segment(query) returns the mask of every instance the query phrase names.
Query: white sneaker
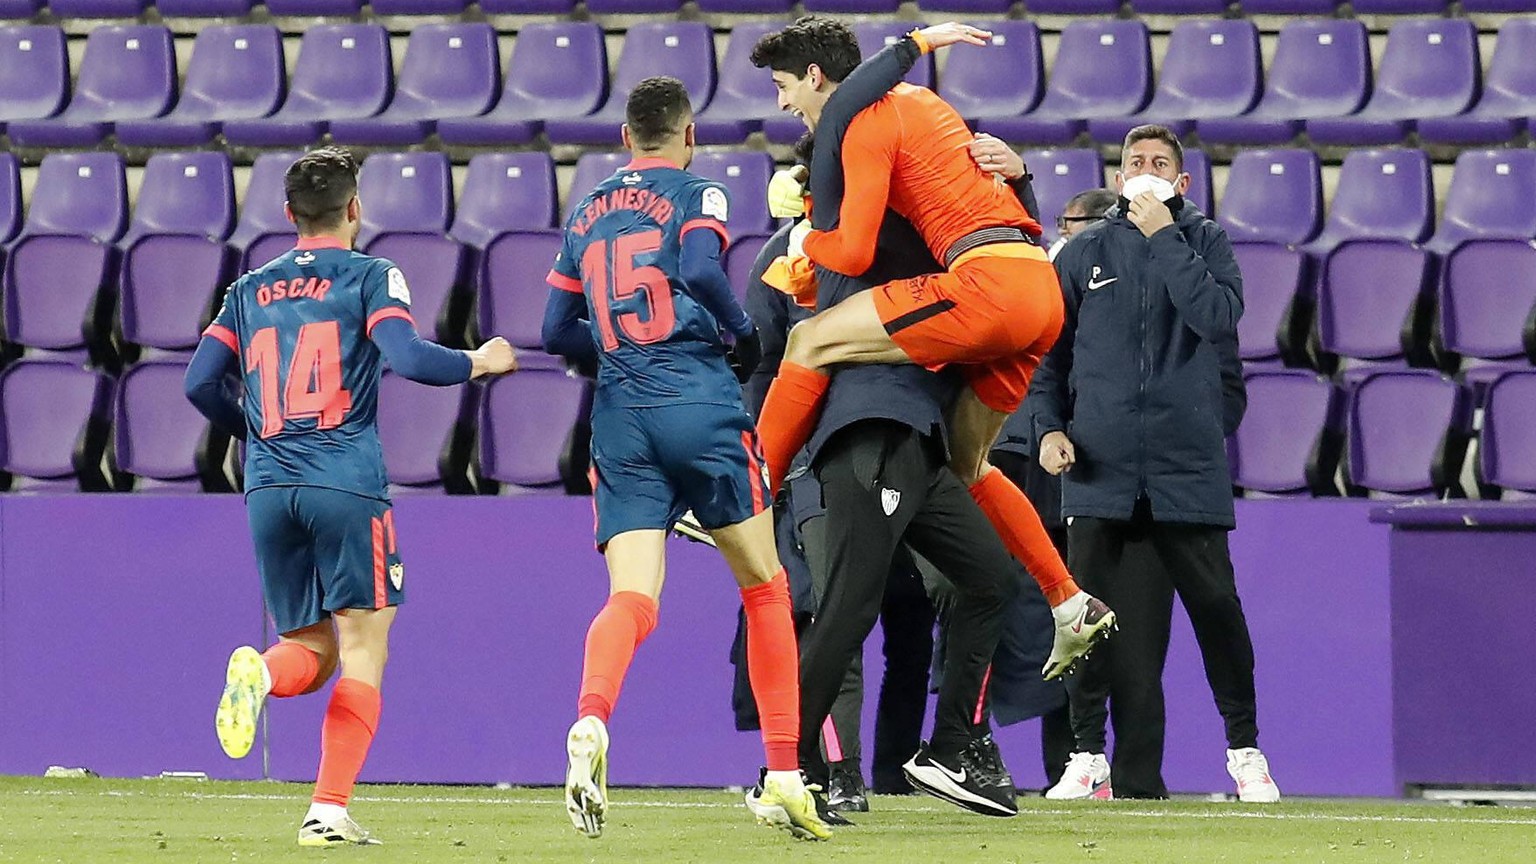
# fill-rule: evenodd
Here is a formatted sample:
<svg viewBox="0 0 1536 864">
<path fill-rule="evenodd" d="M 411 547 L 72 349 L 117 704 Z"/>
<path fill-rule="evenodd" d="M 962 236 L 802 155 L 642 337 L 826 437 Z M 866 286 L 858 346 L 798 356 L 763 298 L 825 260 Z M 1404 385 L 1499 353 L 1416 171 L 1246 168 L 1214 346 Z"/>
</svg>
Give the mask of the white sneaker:
<svg viewBox="0 0 1536 864">
<path fill-rule="evenodd" d="M 601 836 L 606 813 L 607 799 L 607 753 L 610 739 L 604 723 L 595 716 L 587 716 L 578 720 L 569 730 L 567 740 L 568 765 L 565 788 L 565 801 L 568 813 L 575 828 L 590 838 L 597 838 Z"/>
<path fill-rule="evenodd" d="M 1045 680 L 1054 680 L 1071 671 L 1079 659 L 1087 656 L 1098 643 L 1108 638 L 1111 632 L 1117 628 L 1115 613 L 1101 601 L 1084 591 L 1080 591 L 1051 610 L 1055 625 L 1053 649 L 1042 671 Z"/>
<path fill-rule="evenodd" d="M 375 838 L 365 829 L 343 811 L 341 816 L 330 820 L 308 817 L 299 830 L 297 838 L 298 845 L 305 847 L 324 847 L 340 845 L 381 845 L 381 841 Z"/>
<path fill-rule="evenodd" d="M 1072 754 L 1061 780 L 1045 794 L 1045 798 L 1055 800 L 1069 800 L 1082 799 L 1109 800 L 1113 798 L 1109 763 L 1102 753 L 1077 752 Z"/>
<path fill-rule="evenodd" d="M 1271 776 L 1267 760 L 1258 748 L 1244 748 L 1236 750 L 1227 749 L 1227 771 L 1236 783 L 1239 800 L 1245 803 L 1277 803 L 1281 797 L 1280 791 Z"/>
</svg>

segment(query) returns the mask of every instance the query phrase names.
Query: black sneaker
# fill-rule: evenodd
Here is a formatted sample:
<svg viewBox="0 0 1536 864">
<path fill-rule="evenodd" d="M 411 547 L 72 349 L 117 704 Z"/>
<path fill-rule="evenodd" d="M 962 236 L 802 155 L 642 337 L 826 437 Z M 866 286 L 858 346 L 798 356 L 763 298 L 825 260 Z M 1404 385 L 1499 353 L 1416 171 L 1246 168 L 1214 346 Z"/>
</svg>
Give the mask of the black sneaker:
<svg viewBox="0 0 1536 864">
<path fill-rule="evenodd" d="M 997 790 L 998 799 L 1005 802 L 1017 812 L 1015 800 L 1017 789 L 992 735 L 989 733 L 974 740 L 969 749 L 972 758 L 976 764 L 976 770 L 983 779 L 984 784 Z"/>
<path fill-rule="evenodd" d="M 925 743 L 914 757 L 902 767 L 907 777 L 916 789 L 982 815 L 1005 817 L 1017 815 L 1016 792 L 1000 758 L 992 758 L 973 741 L 955 755 L 942 755 L 935 752 Z"/>
<path fill-rule="evenodd" d="M 829 786 L 827 803 L 830 810 L 845 812 L 869 812 L 869 805 L 861 773 L 856 767 L 839 767 L 833 769 Z"/>
</svg>

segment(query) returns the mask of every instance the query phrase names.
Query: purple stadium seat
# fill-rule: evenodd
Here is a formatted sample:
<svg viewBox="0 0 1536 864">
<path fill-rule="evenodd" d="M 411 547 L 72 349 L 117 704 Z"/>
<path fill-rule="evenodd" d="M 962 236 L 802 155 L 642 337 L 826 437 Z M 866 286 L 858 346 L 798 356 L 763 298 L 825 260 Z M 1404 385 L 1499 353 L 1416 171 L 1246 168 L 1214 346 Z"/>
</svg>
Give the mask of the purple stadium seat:
<svg viewBox="0 0 1536 864">
<path fill-rule="evenodd" d="M 1306 258 L 1300 251 L 1277 243 L 1235 241 L 1233 245 L 1234 254 L 1243 277 L 1243 313 L 1238 323 L 1238 340 L 1241 358 L 1247 362 L 1271 362 L 1279 360 L 1298 340 L 1289 328 L 1296 326 L 1295 302 L 1299 293 L 1311 290 L 1306 281 Z"/>
<path fill-rule="evenodd" d="M 1212 169 L 1209 156 L 1202 150 L 1188 147 L 1184 152 L 1184 172 L 1190 175 L 1190 186 L 1184 194 L 1185 199 L 1193 204 L 1209 217 L 1214 218 L 1214 203 L 1212 195 Z"/>
<path fill-rule="evenodd" d="M 1352 5 L 1357 15 L 1378 14 L 1432 14 L 1443 13 L 1448 5 L 1447 0 L 1352 0 Z"/>
<path fill-rule="evenodd" d="M 267 152 L 257 156 L 249 175 L 244 194 L 238 223 L 229 240 L 230 245 L 241 253 L 239 270 L 255 269 L 293 248 L 296 240 L 296 230 L 285 214 L 284 176 L 288 168 L 301 154 L 296 152 Z"/>
<path fill-rule="evenodd" d="M 1299 14 L 1330 15 L 1334 13 L 1341 0 L 1242 0 L 1242 9 L 1245 14 Z"/>
<path fill-rule="evenodd" d="M 479 154 L 471 159 L 450 235 L 467 246 L 483 248 L 498 235 L 508 231 L 549 229 L 553 227 L 557 208 L 554 166 L 548 154 L 536 152 Z"/>
<path fill-rule="evenodd" d="M 350 17 L 360 13 L 364 0 L 266 0 L 269 11 L 274 16 L 305 16 Z"/>
<path fill-rule="evenodd" d="M 495 379 L 485 386 L 481 410 L 480 455 L 481 473 L 485 478 L 519 487 L 553 487 L 561 482 L 560 462 L 573 429 L 589 415 L 591 398 L 589 385 L 584 379 L 573 377 L 560 368 L 540 368 L 531 361 L 516 374 Z"/>
<path fill-rule="evenodd" d="M 1429 160 L 1424 152 L 1416 149 L 1353 150 L 1345 157 L 1332 203 L 1321 235 L 1308 246 L 1310 252 L 1322 251 L 1346 239 L 1382 239 L 1413 243 L 1425 242 L 1432 232 L 1435 207 Z"/>
<path fill-rule="evenodd" d="M 451 175 L 446 155 L 435 152 L 375 153 L 367 158 L 360 171 L 358 196 L 364 203 L 363 225 L 356 246 L 365 253 L 393 260 L 407 276 L 412 297 L 411 304 L 418 328 L 426 337 L 456 345 L 459 323 L 449 319 L 448 299 L 465 283 L 467 259 L 465 248 L 445 235 L 452 219 L 453 200 Z"/>
<path fill-rule="evenodd" d="M 420 143 L 432 130 L 434 120 L 451 117 L 472 117 L 486 113 L 495 102 L 500 75 L 497 36 L 490 24 L 478 22 L 418 26 L 411 31 L 393 100 L 383 112 L 373 117 L 331 121 L 330 130 L 333 140 L 345 144 L 401 146 Z"/>
<path fill-rule="evenodd" d="M 1323 209 L 1320 165 L 1316 152 L 1300 149 L 1240 151 L 1233 157 L 1221 206 L 1220 222 L 1233 240 L 1295 245 L 1313 239 L 1320 227 Z"/>
<path fill-rule="evenodd" d="M 141 362 L 129 368 L 121 377 L 115 393 L 113 436 L 117 468 L 140 479 L 139 490 L 195 492 L 201 488 L 196 457 L 209 424 L 183 394 L 183 382 L 187 364 L 184 359 L 160 359 Z"/>
<path fill-rule="evenodd" d="M 787 13 L 793 8 L 794 0 L 698 0 L 697 6 L 702 12 L 733 14 L 760 14 Z M 733 34 L 742 25 L 737 25 L 731 29 Z"/>
<path fill-rule="evenodd" d="M 185 84 L 176 107 L 162 118 L 121 121 L 114 126 L 119 140 L 124 145 L 150 147 L 192 147 L 212 142 L 221 121 L 259 118 L 271 114 L 282 101 L 284 86 L 284 59 L 281 33 L 272 25 L 236 25 L 204 27 L 195 39 Z"/>
<path fill-rule="evenodd" d="M 370 117 L 380 112 L 389 99 L 392 78 L 389 36 L 378 24 L 340 24 L 311 27 L 304 33 L 286 101 L 277 112 L 265 118 L 236 120 L 224 123 L 223 132 L 230 143 L 244 146 L 283 147 L 303 146 L 320 138 L 328 121 Z"/>
<path fill-rule="evenodd" d="M 467 385 L 433 387 L 416 383 L 387 372 L 380 379 L 378 402 L 378 431 L 391 492 L 443 492 L 443 484 L 440 461 L 462 419 L 473 421 L 478 401 L 478 389 Z"/>
<path fill-rule="evenodd" d="M 1435 495 L 1448 486 L 1459 469 L 1459 455 L 1447 443 L 1452 430 L 1465 427 L 1467 406 L 1466 393 L 1453 382 L 1430 370 L 1404 370 L 1379 371 L 1363 377 L 1350 394 L 1348 413 L 1349 480 L 1352 485 L 1372 492 L 1396 495 Z"/>
<path fill-rule="evenodd" d="M 1523 360 L 1526 355 L 1525 335 L 1526 325 L 1536 307 L 1536 247 L 1528 240 L 1473 239 L 1462 243 L 1446 259 L 1440 299 L 1441 326 L 1445 347 L 1455 353 L 1486 360 Z"/>
<path fill-rule="evenodd" d="M 985 23 L 993 33 L 990 45 L 982 49 L 963 48 L 950 54 L 938 92 L 969 121 L 983 118 L 1019 116 L 1031 111 L 1041 97 L 1044 81 L 1043 63 L 1039 31 L 1032 21 L 999 21 Z"/>
<path fill-rule="evenodd" d="M 1229 6 L 1234 5 L 1235 0 L 1130 0 L 1131 10 L 1140 15 L 1166 14 L 1179 15 L 1188 14 L 1211 15 L 1219 15 L 1226 11 Z"/>
<path fill-rule="evenodd" d="M 1030 0 L 1027 4 L 1028 11 L 1035 14 L 1050 14 L 1089 15 L 1112 14 L 1118 12 L 1121 4 L 1120 0 Z"/>
<path fill-rule="evenodd" d="M 148 5 L 147 0 L 50 0 L 49 5 L 51 11 L 56 17 L 66 19 L 76 19 L 132 18 L 139 16 Z"/>
<path fill-rule="evenodd" d="M 467 5 L 467 0 L 370 0 L 370 5 L 375 15 L 384 16 L 407 15 L 460 15 Z"/>
<path fill-rule="evenodd" d="M 1372 97 L 1359 113 L 1348 116 L 1306 120 L 1306 131 L 1315 143 L 1360 146 L 1392 144 L 1402 140 L 1414 118 L 1445 117 L 1461 114 L 1471 106 L 1478 92 L 1480 69 L 1476 28 L 1467 19 L 1417 19 L 1400 21 L 1392 26 Z"/>
<path fill-rule="evenodd" d="M 877 14 L 890 15 L 895 13 L 901 0 L 804 0 L 804 8 L 809 13 L 838 14 Z"/>
<path fill-rule="evenodd" d="M 1416 129 L 1424 140 L 1437 143 L 1472 144 L 1502 144 L 1517 136 L 1525 126 L 1527 118 L 1536 116 L 1536 65 L 1529 61 L 1536 53 L 1536 19 L 1511 17 L 1501 26 L 1492 58 L 1482 84 L 1482 97 L 1468 112 L 1456 116 L 1419 118 Z"/>
<path fill-rule="evenodd" d="M 858 40 L 862 56 L 866 58 L 873 56 L 889 45 L 894 44 L 914 28 L 913 23 L 894 21 L 863 21 L 852 24 L 852 28 Z M 931 53 L 922 56 L 904 80 L 917 86 L 933 88 L 936 76 L 934 58 Z"/>
<path fill-rule="evenodd" d="M 1105 182 L 1103 161 L 1097 149 L 1070 149 L 1026 151 L 1021 154 L 1027 168 L 1034 178 L 1033 185 L 1041 211 L 1038 218 L 1044 230 L 1044 243 L 1053 243 L 1058 235 L 1056 220 L 1063 212 L 1067 201 L 1080 192 L 1103 187 Z"/>
<path fill-rule="evenodd" d="M 1503 498 L 1516 497 L 1507 493 L 1514 491 L 1527 497 L 1536 492 L 1536 371 L 1526 370 L 1502 374 L 1489 386 L 1479 449 L 1481 479 L 1504 491 Z"/>
<path fill-rule="evenodd" d="M 6 129 L 14 145 L 26 147 L 87 147 L 102 141 L 113 121 L 151 118 L 163 115 L 172 103 L 176 89 L 176 63 L 169 30 L 159 25 L 101 26 L 89 32 L 73 97 L 62 113 L 49 119 L 10 122 Z"/>
<path fill-rule="evenodd" d="M 774 222 L 768 211 L 766 196 L 767 184 L 774 170 L 774 163 L 767 153 L 759 151 L 715 151 L 696 153 L 689 169 L 692 173 L 717 181 L 726 186 L 731 202 L 727 226 L 733 236 L 739 234 L 761 233 L 772 229 Z"/>
<path fill-rule="evenodd" d="M 716 92 L 708 107 L 696 118 L 696 137 L 700 144 L 736 144 L 761 127 L 763 121 L 778 114 L 776 91 L 768 70 L 755 68 L 750 60 L 751 51 L 761 37 L 784 26 L 782 22 L 748 22 L 734 25 L 720 68 Z"/>
<path fill-rule="evenodd" d="M 987 15 L 1001 15 L 1007 13 L 1015 0 L 922 0 L 919 5 L 924 12 L 951 12 Z M 1001 22 L 985 22 L 988 27 Z"/>
<path fill-rule="evenodd" d="M 1080 20 L 1069 23 L 1063 30 L 1043 101 L 1029 114 L 1021 117 L 983 119 L 978 125 L 980 131 L 988 132 L 1006 140 L 1042 144 L 1067 144 L 1083 129 L 1087 118 L 1132 116 L 1146 105 L 1152 74 L 1148 28 L 1137 20 Z"/>
<path fill-rule="evenodd" d="M 0 153 L 0 247 L 9 242 L 20 230 L 23 212 L 19 166 L 15 155 L 10 153 Z"/>
<path fill-rule="evenodd" d="M 555 230 L 502 232 L 486 247 L 479 300 L 478 325 L 482 337 L 503 336 L 517 348 L 542 350 L 541 324 L 550 289 L 544 280 L 561 248 L 563 235 Z"/>
<path fill-rule="evenodd" d="M 1536 0 L 1462 0 L 1463 10 L 1468 13 L 1499 13 L 1536 12 Z"/>
<path fill-rule="evenodd" d="M 1447 192 L 1439 229 L 1427 245 L 1434 251 L 1444 253 L 1468 239 L 1536 239 L 1536 197 L 1531 194 L 1536 187 L 1536 152 L 1524 149 L 1503 150 L 1463 151 L 1457 158 L 1453 177 Z"/>
<path fill-rule="evenodd" d="M 544 120 L 581 117 L 596 111 L 607 93 L 607 57 L 603 34 L 598 25 L 587 21 L 528 25 L 518 32 L 500 101 L 490 112 L 477 117 L 442 119 L 436 128 L 444 143 L 464 145 L 526 144 L 538 133 Z"/>
<path fill-rule="evenodd" d="M 570 185 L 561 207 L 561 221 L 565 219 L 576 205 L 602 181 L 627 164 L 630 159 L 629 153 L 599 153 L 589 152 L 583 154 L 578 160 Z"/>
<path fill-rule="evenodd" d="M 634 15 L 660 13 L 676 13 L 681 5 L 681 0 L 588 0 L 587 7 L 590 12 L 598 14 L 627 15 Z"/>
<path fill-rule="evenodd" d="M 758 255 L 771 235 L 758 235 L 746 235 L 734 238 L 732 244 L 725 257 L 725 268 L 734 293 L 740 302 L 745 303 L 750 273 Z"/>
<path fill-rule="evenodd" d="M 157 9 L 164 18 L 182 18 L 215 17 L 239 18 L 249 15 L 256 0 L 156 0 L 155 5 Z"/>
<path fill-rule="evenodd" d="M 115 275 L 116 257 L 113 245 L 125 228 L 127 198 L 123 162 L 115 153 L 93 152 L 46 155 L 42 161 L 21 236 L 6 258 L 4 278 L 4 310 L 5 340 L 26 346 L 62 350 L 79 349 L 87 343 L 81 322 L 93 316 L 97 296 Z"/>
<path fill-rule="evenodd" d="M 561 15 L 570 14 L 576 0 L 481 0 L 480 5 L 482 10 L 489 15 L 518 14 L 557 14 Z"/>
<path fill-rule="evenodd" d="M 79 361 L 53 358 L 24 358 L 0 370 L 0 470 L 17 476 L 14 488 L 60 491 L 76 490 L 82 487 L 78 466 L 95 468 L 106 446 L 113 381 L 103 374 L 82 367 Z"/>
<path fill-rule="evenodd" d="M 696 112 L 702 111 L 712 98 L 715 81 L 713 33 L 703 22 L 649 22 L 635 25 L 627 31 L 607 101 L 602 108 L 590 116 L 567 119 L 547 119 L 544 128 L 551 142 L 559 144 L 617 145 L 629 91 L 643 78 L 659 75 L 669 75 L 680 79 L 686 86 Z"/>
<path fill-rule="evenodd" d="M 30 19 L 40 11 L 43 5 L 43 0 L 0 0 L 0 19 L 14 20 L 19 19 Z"/>
<path fill-rule="evenodd" d="M 123 242 L 124 256 L 121 286 L 121 319 L 123 336 L 129 343 L 167 349 L 193 349 L 198 343 L 203 318 L 216 291 L 229 282 L 233 262 L 225 240 L 232 226 L 236 199 L 228 156 L 218 152 L 160 153 L 150 157 L 129 231 Z"/>
<path fill-rule="evenodd" d="M 1428 251 L 1407 242 L 1388 240 L 1347 240 L 1329 252 L 1324 261 L 1318 304 L 1318 328 L 1321 348 L 1331 353 L 1360 360 L 1400 362 L 1405 356 L 1404 336 L 1409 320 L 1433 291 L 1433 259 Z"/>
<path fill-rule="evenodd" d="M 1285 144 L 1300 131 L 1300 119 L 1346 116 L 1355 112 L 1365 103 L 1372 82 L 1367 30 L 1359 20 L 1298 20 L 1286 24 L 1280 31 L 1275 54 L 1266 71 L 1266 89 L 1255 109 L 1236 118 L 1208 118 L 1196 122 L 1201 140 L 1210 143 L 1254 144 Z"/>
<path fill-rule="evenodd" d="M 23 26 L 0 27 L 0 123 L 47 118 L 57 114 L 68 98 L 70 77 L 66 44 L 62 30 L 54 26 Z"/>
<path fill-rule="evenodd" d="M 1279 495 L 1297 495 L 1332 482 L 1333 455 L 1326 439 L 1337 435 L 1341 423 L 1338 392 L 1328 380 L 1308 371 L 1275 369 L 1248 372 L 1244 377 L 1249 403 L 1241 425 L 1229 441 L 1228 450 L 1234 484 L 1246 490 Z"/>
<path fill-rule="evenodd" d="M 1168 126 L 1178 135 L 1187 134 L 1197 120 L 1212 117 L 1237 117 L 1252 108 L 1261 90 L 1260 56 L 1258 30 L 1251 22 L 1235 20 L 1197 20 L 1179 22 L 1172 32 L 1153 99 L 1140 113 L 1125 117 L 1090 118 L 1087 126 L 1094 139 L 1102 143 L 1120 143 L 1132 127 L 1150 122 Z"/>
</svg>

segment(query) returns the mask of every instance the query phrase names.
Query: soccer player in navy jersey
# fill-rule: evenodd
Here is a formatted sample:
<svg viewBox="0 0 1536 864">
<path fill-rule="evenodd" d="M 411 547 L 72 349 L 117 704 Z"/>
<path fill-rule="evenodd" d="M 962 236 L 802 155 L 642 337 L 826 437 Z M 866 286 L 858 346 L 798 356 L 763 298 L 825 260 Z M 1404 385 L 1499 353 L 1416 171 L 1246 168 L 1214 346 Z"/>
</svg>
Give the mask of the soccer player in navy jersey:
<svg viewBox="0 0 1536 864">
<path fill-rule="evenodd" d="M 601 183 L 576 206 L 567 221 L 564 245 L 548 278 L 552 288 L 544 326 L 545 349 L 568 356 L 598 354 L 598 381 L 592 416 L 597 542 L 607 558 L 611 596 L 588 630 L 577 720 L 568 733 L 567 810 L 578 831 L 600 837 L 607 808 L 608 721 L 635 650 L 656 625 L 667 532 L 689 508 L 720 549 L 740 586 L 746 616 L 752 687 L 761 718 L 767 765 L 761 782 L 746 798 L 758 820 L 816 840 L 831 836 L 798 772 L 798 661 L 786 576 L 777 555 L 766 481 L 753 424 L 742 406 L 740 383 L 727 360 L 726 330 L 747 373 L 755 366 L 756 329 L 732 293 L 719 259 L 727 244 L 728 197 L 725 188 L 685 171 L 693 152 L 694 126 L 688 94 L 679 80 L 659 76 L 638 83 L 628 98 L 622 137 L 634 160 Z"/>
<path fill-rule="evenodd" d="M 215 727 L 226 754 L 239 759 L 250 751 L 265 698 L 314 693 L 341 667 L 322 727 L 322 755 L 312 803 L 297 835 L 300 846 L 378 843 L 347 813 L 347 804 L 377 727 L 389 628 L 404 597 L 404 579 L 375 417 L 382 362 L 408 379 L 441 387 L 517 369 L 511 346 L 498 336 L 474 351 L 454 351 L 419 338 L 410 311 L 410 294 L 404 275 L 392 262 L 352 251 L 361 221 L 356 162 L 348 152 L 326 147 L 296 160 L 285 175 L 286 212 L 300 234 L 296 248 L 238 279 L 228 290 L 222 309 L 205 332 L 186 374 L 186 395 L 209 420 L 246 442 L 245 495 L 266 606 L 280 639 L 263 653 L 244 645 L 231 654 Z M 245 398 L 238 403 L 224 388 L 230 373 L 242 375 Z"/>
</svg>

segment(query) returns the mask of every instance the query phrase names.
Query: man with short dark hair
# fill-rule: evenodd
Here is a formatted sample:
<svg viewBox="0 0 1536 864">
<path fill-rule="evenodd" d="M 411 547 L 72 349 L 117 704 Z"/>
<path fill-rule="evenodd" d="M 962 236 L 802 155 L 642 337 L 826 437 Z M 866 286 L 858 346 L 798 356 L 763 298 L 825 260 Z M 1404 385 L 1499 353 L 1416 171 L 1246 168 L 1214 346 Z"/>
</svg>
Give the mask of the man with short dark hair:
<svg viewBox="0 0 1536 864">
<path fill-rule="evenodd" d="M 229 288 L 219 313 L 206 330 L 186 372 L 186 394 L 198 410 L 226 432 L 248 442 L 244 475 L 246 500 L 266 608 L 280 637 L 265 653 L 244 645 L 232 652 L 215 720 L 221 746 L 233 759 L 248 755 L 266 698 L 294 697 L 316 691 L 341 667 L 322 728 L 322 754 L 312 802 L 296 838 L 301 846 L 378 843 L 348 813 L 347 806 L 379 721 L 389 629 L 404 598 L 403 574 L 376 423 L 379 378 L 384 361 L 401 377 L 441 387 L 517 368 L 510 344 L 497 336 L 472 353 L 450 350 L 419 338 L 410 312 L 410 295 L 404 275 L 392 262 L 352 251 L 361 222 L 356 160 L 346 151 L 325 147 L 300 157 L 285 174 L 286 212 L 300 235 L 295 249 L 241 277 Z M 223 384 L 229 374 L 243 374 L 245 399 L 238 403 Z"/>
<path fill-rule="evenodd" d="M 1095 224 L 1105 218 L 1105 214 L 1116 202 L 1116 193 L 1108 189 L 1090 189 L 1078 193 L 1068 200 L 1062 212 L 1056 219 L 1058 238 L 1047 252 L 1053 262 L 1067 241 L 1090 225 Z"/>
<path fill-rule="evenodd" d="M 1165 720 L 1161 678 L 1168 645 L 1173 595 L 1179 594 L 1190 617 L 1228 738 L 1227 765 L 1242 801 L 1275 801 L 1280 795 L 1257 744 L 1252 644 L 1236 588 L 1226 534 L 1236 525 L 1224 437 L 1235 429 L 1245 403 L 1237 368 L 1236 331 L 1243 310 L 1242 279 L 1226 233 L 1181 196 L 1189 186 L 1180 142 L 1166 127 L 1137 126 L 1127 135 L 1115 184 L 1121 198 L 1106 220 L 1083 231 L 1066 244 L 1055 261 L 1068 309 L 1062 336 L 1039 370 L 1029 394 L 1040 463 L 1049 473 L 1063 475 L 1062 500 L 1073 570 L 1085 586 L 1123 611 L 1120 637 L 1092 656 L 1069 684 L 1078 749 L 1049 798 L 1083 797 L 1114 782 L 1114 797 L 1166 797 L 1161 771 Z M 1116 742 L 1112 773 L 1104 758 L 1103 701 L 1108 697 Z"/>
</svg>

